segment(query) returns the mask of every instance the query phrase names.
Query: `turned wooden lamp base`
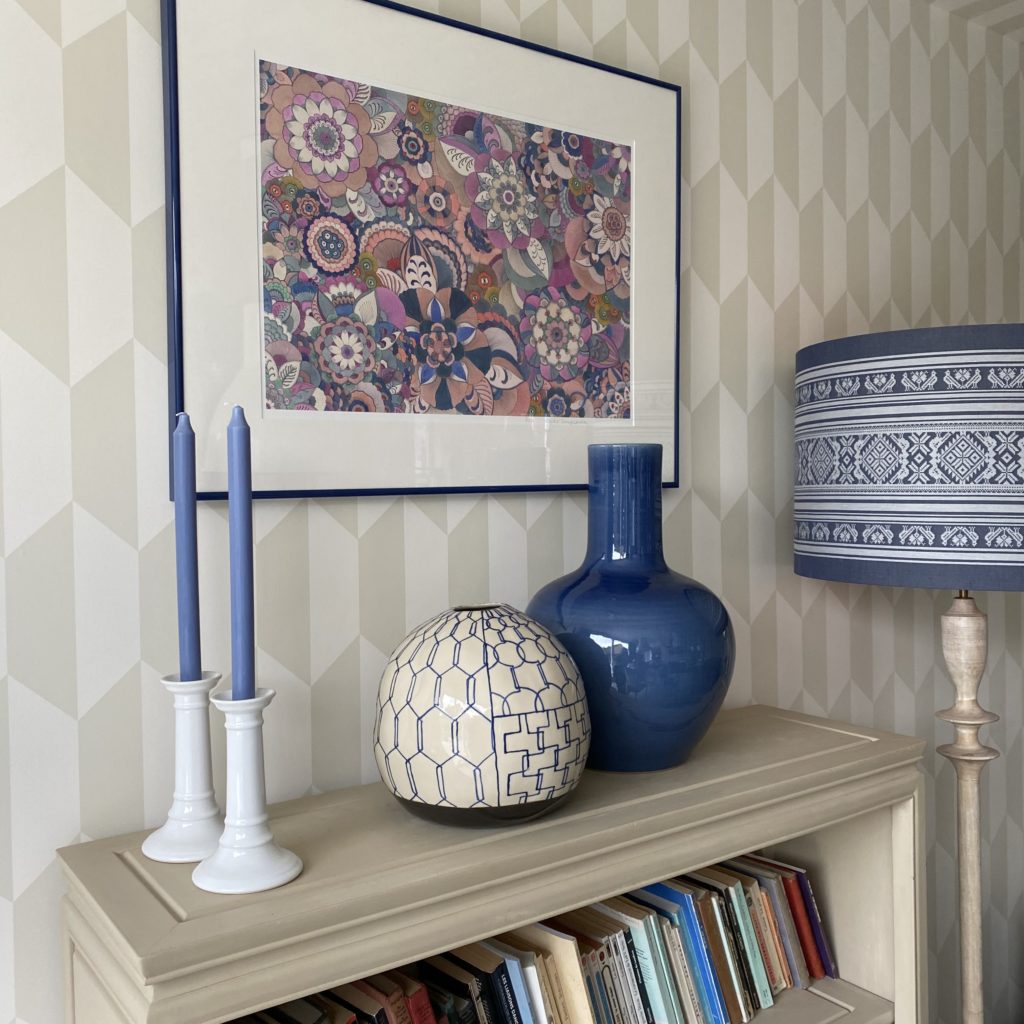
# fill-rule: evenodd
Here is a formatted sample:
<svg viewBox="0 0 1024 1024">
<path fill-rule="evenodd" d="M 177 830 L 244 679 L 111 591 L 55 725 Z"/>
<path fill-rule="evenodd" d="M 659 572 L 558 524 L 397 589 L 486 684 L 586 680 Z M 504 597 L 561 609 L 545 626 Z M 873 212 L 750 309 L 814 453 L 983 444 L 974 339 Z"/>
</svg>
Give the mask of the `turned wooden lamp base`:
<svg viewBox="0 0 1024 1024">
<path fill-rule="evenodd" d="M 938 752 L 952 762 L 957 776 L 957 818 L 959 917 L 960 928 L 962 1024 L 982 1024 L 984 1017 L 982 982 L 981 832 L 980 827 L 980 776 L 986 764 L 1000 755 L 998 751 L 980 742 L 978 734 L 981 727 L 999 721 L 999 716 L 982 708 L 977 699 L 979 687 L 987 656 L 987 618 L 966 591 L 961 590 L 941 620 L 942 645 L 946 664 L 956 691 L 956 699 L 951 707 L 937 713 L 937 717 L 953 725 L 956 733 L 955 742 L 938 746 Z"/>
</svg>

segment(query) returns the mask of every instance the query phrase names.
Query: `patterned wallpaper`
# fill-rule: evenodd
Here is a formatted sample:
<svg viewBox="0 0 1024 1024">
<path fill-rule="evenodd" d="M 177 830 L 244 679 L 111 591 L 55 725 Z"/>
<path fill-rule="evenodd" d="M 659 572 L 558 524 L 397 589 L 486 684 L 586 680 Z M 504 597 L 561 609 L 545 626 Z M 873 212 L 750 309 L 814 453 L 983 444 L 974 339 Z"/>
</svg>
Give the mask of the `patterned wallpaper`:
<svg viewBox="0 0 1024 1024">
<path fill-rule="evenodd" d="M 975 23 L 996 31 L 1019 42 L 1024 42 L 1024 3 L 1020 0 L 930 0 L 936 5 L 953 12 Z"/>
<path fill-rule="evenodd" d="M 932 752 L 946 734 L 931 718 L 950 695 L 935 641 L 947 594 L 829 585 L 797 579 L 790 570 L 791 386 L 795 349 L 831 335 L 912 325 L 1022 318 L 1021 44 L 916 0 L 442 0 L 442 13 L 684 85 L 683 488 L 666 496 L 669 560 L 720 591 L 731 609 L 741 650 L 730 702 L 762 701 L 928 737 L 929 936 L 933 1018 L 952 1021 L 957 1013 L 952 770 Z M 0 0 L 0 83 L 5 125 L 0 198 L 0 946 L 0 1023 L 54 1024 L 62 1018 L 55 846 L 159 823 L 171 793 L 171 711 L 157 678 L 175 666 L 173 539 L 166 481 L 160 49 L 157 0 Z M 273 799 L 375 777 L 368 732 L 376 680 L 389 652 L 408 629 L 449 603 L 489 599 L 517 603 L 580 557 L 586 508 L 577 495 L 273 502 L 260 505 L 256 516 L 259 674 L 281 694 L 268 719 L 269 784 Z M 987 981 L 992 1020 L 1024 1019 L 1024 699 L 1021 596 L 990 595 L 991 663 L 982 698 L 1004 718 L 990 733 L 1005 755 L 987 771 L 984 800 Z M 224 507 L 206 506 L 200 522 L 205 655 L 210 668 L 228 665 L 227 526 Z"/>
</svg>

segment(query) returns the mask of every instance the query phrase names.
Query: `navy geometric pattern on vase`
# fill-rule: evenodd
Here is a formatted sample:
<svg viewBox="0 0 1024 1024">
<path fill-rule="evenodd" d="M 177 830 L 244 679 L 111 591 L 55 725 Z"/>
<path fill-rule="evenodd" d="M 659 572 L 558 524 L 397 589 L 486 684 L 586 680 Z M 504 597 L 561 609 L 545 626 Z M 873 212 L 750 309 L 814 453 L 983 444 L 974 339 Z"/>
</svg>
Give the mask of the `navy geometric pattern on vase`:
<svg viewBox="0 0 1024 1024">
<path fill-rule="evenodd" d="M 590 723 L 584 691 L 577 667 L 561 643 L 543 626 L 506 604 L 447 610 L 419 627 L 397 646 L 382 674 L 375 717 L 374 753 L 384 784 L 412 810 L 443 820 L 469 822 L 476 817 L 523 820 L 546 812 L 567 796 L 580 780 L 590 744 Z"/>
</svg>

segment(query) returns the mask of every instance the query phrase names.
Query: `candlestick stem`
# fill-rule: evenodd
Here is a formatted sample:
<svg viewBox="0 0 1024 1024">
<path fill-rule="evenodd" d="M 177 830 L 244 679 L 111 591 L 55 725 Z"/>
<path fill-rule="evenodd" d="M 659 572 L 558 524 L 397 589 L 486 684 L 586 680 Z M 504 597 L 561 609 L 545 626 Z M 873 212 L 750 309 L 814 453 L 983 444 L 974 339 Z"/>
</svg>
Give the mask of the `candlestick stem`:
<svg viewBox="0 0 1024 1024">
<path fill-rule="evenodd" d="M 302 861 L 297 855 L 277 845 L 268 823 L 266 799 L 262 729 L 264 709 L 270 704 L 275 694 L 273 689 L 257 689 L 254 699 L 232 700 L 225 694 L 212 698 L 213 705 L 224 713 L 227 742 L 226 759 L 227 802 L 224 827 L 217 849 L 197 866 L 191 877 L 197 887 L 214 893 L 237 894 L 256 892 L 278 887 L 294 879 L 302 870 Z"/>
<path fill-rule="evenodd" d="M 214 798 L 209 723 L 209 695 L 222 678 L 219 673 L 207 672 L 197 679 L 183 681 L 176 675 L 165 676 L 161 681 L 174 698 L 175 740 L 175 776 L 173 801 L 165 823 L 145 840 L 141 851 L 149 858 L 160 862 L 181 863 L 200 861 L 216 849 L 222 829 L 220 811 Z"/>
</svg>

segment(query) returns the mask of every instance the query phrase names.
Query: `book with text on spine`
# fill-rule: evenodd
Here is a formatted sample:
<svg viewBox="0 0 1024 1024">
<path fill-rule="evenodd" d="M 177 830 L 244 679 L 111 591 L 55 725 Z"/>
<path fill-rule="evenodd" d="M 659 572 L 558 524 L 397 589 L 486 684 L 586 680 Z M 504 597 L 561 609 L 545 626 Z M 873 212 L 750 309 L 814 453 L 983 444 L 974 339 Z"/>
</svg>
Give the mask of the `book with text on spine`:
<svg viewBox="0 0 1024 1024">
<path fill-rule="evenodd" d="M 485 945 L 504 957 L 508 968 L 514 991 L 525 1024 L 551 1024 L 538 970 L 536 954 L 524 952 L 498 938 L 492 938 L 485 941 Z"/>
<path fill-rule="evenodd" d="M 400 971 L 393 970 L 386 973 L 401 989 L 412 1024 L 437 1024 L 426 987 L 423 983 Z"/>
<path fill-rule="evenodd" d="M 714 866 L 714 870 L 736 882 L 742 887 L 755 936 L 772 992 L 773 996 L 784 990 L 787 986 L 783 965 L 784 954 L 776 943 L 773 931 L 767 917 L 759 885 L 756 879 L 742 872 L 718 864 Z"/>
<path fill-rule="evenodd" d="M 816 902 L 808 873 L 805 868 L 767 858 L 761 855 L 750 855 L 755 859 L 764 863 L 778 870 L 785 870 L 794 876 L 799 888 L 822 969 L 828 977 L 836 979 L 840 976 L 827 939 L 823 922 Z"/>
<path fill-rule="evenodd" d="M 694 890 L 679 880 L 675 879 L 653 885 L 650 889 L 663 897 L 673 901 L 680 907 L 681 936 L 696 979 L 705 1017 L 710 1024 L 728 1024 L 729 1020 L 723 994 L 708 951 L 707 942 L 696 909 Z"/>
<path fill-rule="evenodd" d="M 686 1024 L 676 986 L 657 911 L 626 893 L 615 901 L 610 901 L 613 906 L 621 905 L 626 913 L 639 920 L 646 934 L 657 989 L 660 994 L 664 1013 L 670 1024 Z"/>
<path fill-rule="evenodd" d="M 404 992 L 396 982 L 385 974 L 376 974 L 360 981 L 355 982 L 356 986 L 376 1000 L 381 1002 L 385 1009 L 389 1024 L 412 1024 L 411 1016 L 406 1003 Z"/>
<path fill-rule="evenodd" d="M 752 857 L 739 857 L 725 863 L 735 866 L 757 878 L 771 901 L 794 987 L 809 988 L 811 977 L 799 934 L 785 888 L 781 872 L 768 866 Z"/>
<path fill-rule="evenodd" d="M 599 944 L 598 949 L 591 954 L 596 967 L 595 979 L 599 992 L 609 1001 L 613 1019 L 628 1024 L 647 1024 L 622 924 L 591 906 L 586 906 L 562 916 L 568 925 L 578 930 L 580 935 Z"/>
<path fill-rule="evenodd" d="M 682 908 L 678 902 L 658 895 L 650 886 L 644 889 L 630 891 L 629 896 L 654 910 L 658 915 L 664 943 L 675 978 L 677 995 L 687 1024 L 708 1024 L 701 1001 L 696 974 L 696 969 L 691 963 L 683 942 L 682 931 Z"/>
<path fill-rule="evenodd" d="M 563 930 L 544 923 L 521 926 L 509 934 L 514 940 L 527 943 L 549 956 L 554 967 L 553 977 L 555 992 L 560 992 L 565 1008 L 562 1024 L 596 1024 L 593 1005 L 587 991 L 577 939 Z"/>
<path fill-rule="evenodd" d="M 629 926 L 609 913 L 602 905 L 595 904 L 586 907 L 581 911 L 609 941 L 620 985 L 632 1020 L 637 1024 L 653 1024 L 653 1017 L 644 979 L 639 963 L 638 955 Z"/>
<path fill-rule="evenodd" d="M 483 985 L 490 991 L 498 1021 L 502 1021 L 506 1024 L 523 1024 L 523 1020 L 514 994 L 507 966 L 503 957 L 488 949 L 481 941 L 454 948 L 446 955 L 460 964 L 480 978 Z"/>
<path fill-rule="evenodd" d="M 530 966 L 535 969 L 541 992 L 542 1000 L 547 1016 L 547 1024 L 568 1024 L 569 1018 L 564 1003 L 564 995 L 561 990 L 560 982 L 556 974 L 552 955 L 516 932 L 508 932 L 498 935 L 496 939 L 516 951 L 522 960 L 528 983 L 531 983 Z"/>
<path fill-rule="evenodd" d="M 612 969 L 608 943 L 590 934 L 585 923 L 578 920 L 579 911 L 573 911 L 548 920 L 544 923 L 567 933 L 574 938 L 578 947 L 580 963 L 595 1018 L 600 1024 L 631 1024 L 622 1002 L 620 989 Z"/>
<path fill-rule="evenodd" d="M 622 896 L 608 899 L 596 905 L 629 929 L 631 941 L 631 954 L 634 958 L 634 968 L 641 977 L 644 994 L 644 1004 L 653 1024 L 671 1024 L 673 1017 L 670 1007 L 670 1002 L 662 981 L 658 949 L 649 932 L 649 927 L 646 920 L 653 912 L 637 905 Z"/>
<path fill-rule="evenodd" d="M 741 884 L 713 867 L 707 867 L 700 870 L 687 873 L 686 879 L 713 890 L 728 901 L 737 925 L 741 951 L 750 970 L 758 1003 L 763 1010 L 774 1005 L 774 998 L 747 904 L 747 896 Z"/>
</svg>

